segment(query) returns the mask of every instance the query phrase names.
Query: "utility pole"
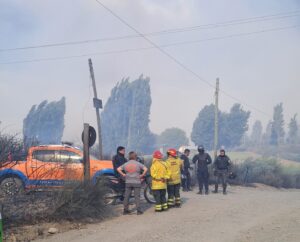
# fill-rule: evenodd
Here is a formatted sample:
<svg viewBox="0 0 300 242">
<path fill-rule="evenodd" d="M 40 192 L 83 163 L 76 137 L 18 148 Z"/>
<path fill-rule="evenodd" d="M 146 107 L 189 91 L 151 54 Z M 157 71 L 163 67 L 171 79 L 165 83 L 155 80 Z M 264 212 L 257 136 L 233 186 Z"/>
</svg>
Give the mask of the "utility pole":
<svg viewBox="0 0 300 242">
<path fill-rule="evenodd" d="M 216 81 L 215 98 L 215 114 L 214 131 L 214 155 L 215 159 L 217 157 L 218 139 L 219 118 L 219 110 L 218 106 L 219 102 L 219 78 L 217 78 Z"/>
<path fill-rule="evenodd" d="M 99 159 L 103 159 L 103 155 L 102 140 L 101 124 L 100 115 L 100 109 L 102 109 L 102 100 L 97 98 L 97 92 L 94 73 L 92 62 L 92 60 L 90 59 L 88 60 L 89 64 L 90 76 L 91 76 L 93 88 L 94 93 L 94 97 L 93 101 L 95 109 L 96 109 L 96 114 L 98 130 L 98 134 L 99 152 Z"/>
</svg>

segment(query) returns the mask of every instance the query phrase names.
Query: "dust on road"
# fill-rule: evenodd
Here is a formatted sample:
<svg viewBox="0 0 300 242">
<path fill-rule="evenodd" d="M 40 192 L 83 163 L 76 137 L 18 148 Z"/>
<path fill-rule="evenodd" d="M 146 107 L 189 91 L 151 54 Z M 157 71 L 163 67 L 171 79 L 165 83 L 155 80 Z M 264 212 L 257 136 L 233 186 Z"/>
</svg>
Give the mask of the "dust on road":
<svg viewBox="0 0 300 242">
<path fill-rule="evenodd" d="M 231 187 L 227 196 L 220 194 L 198 195 L 194 192 L 186 193 L 182 193 L 184 203 L 181 209 L 174 208 L 167 212 L 156 214 L 151 207 L 141 216 L 133 215 L 121 216 L 99 224 L 89 225 L 87 229 L 70 231 L 65 233 L 55 235 L 39 241 L 43 242 L 78 241 L 91 241 L 131 242 L 136 241 L 151 242 L 155 242 L 159 241 L 164 242 L 176 241 L 180 242 L 191 241 L 217 242 L 236 241 L 258 242 L 277 241 L 300 241 L 300 190 L 279 190 L 263 186 L 256 188 Z"/>
</svg>

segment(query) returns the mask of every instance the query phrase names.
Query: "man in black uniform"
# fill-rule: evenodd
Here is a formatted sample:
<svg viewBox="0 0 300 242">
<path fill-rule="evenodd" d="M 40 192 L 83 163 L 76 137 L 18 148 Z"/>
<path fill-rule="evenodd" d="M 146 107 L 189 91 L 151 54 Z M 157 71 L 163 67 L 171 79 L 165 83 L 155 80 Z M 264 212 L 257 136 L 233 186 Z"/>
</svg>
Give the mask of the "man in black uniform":
<svg viewBox="0 0 300 242">
<path fill-rule="evenodd" d="M 198 146 L 198 152 L 200 153 L 194 156 L 192 161 L 196 164 L 197 169 L 197 173 L 199 186 L 199 190 L 198 194 L 203 194 L 203 185 L 205 188 L 205 193 L 207 196 L 209 192 L 208 183 L 209 178 L 208 165 L 212 163 L 212 160 L 209 154 L 205 152 L 204 146 L 200 145 L 202 146 Z"/>
<path fill-rule="evenodd" d="M 117 170 L 120 166 L 124 165 L 127 161 L 127 160 L 125 157 L 125 147 L 121 146 L 120 145 L 117 149 L 117 154 L 113 157 L 112 161 L 115 174 L 115 175 L 118 179 L 120 184 L 120 186 L 122 193 L 121 199 L 123 202 L 125 190 L 125 179 L 121 176 Z"/>
<path fill-rule="evenodd" d="M 112 162 L 113 160 L 113 167 L 115 172 L 115 176 L 118 177 L 120 177 L 120 175 L 117 171 L 118 168 L 127 162 L 127 159 L 125 157 L 125 147 L 121 146 L 120 145 L 117 149 L 117 154 L 114 156 Z"/>
<path fill-rule="evenodd" d="M 231 166 L 230 158 L 225 154 L 225 150 L 223 149 L 220 150 L 220 155 L 216 158 L 213 165 L 214 169 L 214 175 L 216 176 L 215 191 L 213 192 L 218 193 L 218 185 L 221 181 L 222 182 L 223 192 L 224 195 L 228 193 L 226 192 L 227 184 L 227 178 L 230 166 Z"/>
<path fill-rule="evenodd" d="M 190 154 L 190 150 L 189 149 L 185 149 L 184 152 L 185 153 L 180 156 L 181 160 L 183 160 L 183 169 L 182 173 L 184 177 L 182 180 L 183 191 L 191 191 L 191 176 L 189 171 L 190 167 L 190 162 L 189 158 L 188 158 Z"/>
</svg>

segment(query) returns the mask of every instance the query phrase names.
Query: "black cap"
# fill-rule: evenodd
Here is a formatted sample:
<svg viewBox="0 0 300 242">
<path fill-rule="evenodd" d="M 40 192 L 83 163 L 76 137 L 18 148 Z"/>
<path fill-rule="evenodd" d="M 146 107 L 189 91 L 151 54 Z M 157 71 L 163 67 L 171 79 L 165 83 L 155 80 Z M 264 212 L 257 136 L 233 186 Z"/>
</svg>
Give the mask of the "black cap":
<svg viewBox="0 0 300 242">
<path fill-rule="evenodd" d="M 120 151 L 125 149 L 125 147 L 121 146 L 120 145 L 117 149 L 118 154 Z"/>
</svg>

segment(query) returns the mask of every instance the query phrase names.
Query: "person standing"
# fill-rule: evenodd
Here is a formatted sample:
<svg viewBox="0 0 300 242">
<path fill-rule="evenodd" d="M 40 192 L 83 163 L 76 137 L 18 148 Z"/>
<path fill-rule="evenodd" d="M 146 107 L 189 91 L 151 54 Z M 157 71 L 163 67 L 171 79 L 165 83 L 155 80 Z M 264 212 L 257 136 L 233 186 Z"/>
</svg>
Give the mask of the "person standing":
<svg viewBox="0 0 300 242">
<path fill-rule="evenodd" d="M 166 161 L 167 166 L 170 172 L 170 179 L 168 179 L 167 192 L 168 190 L 168 206 L 171 207 L 175 205 L 175 207 L 180 207 L 181 205 L 180 193 L 181 181 L 181 171 L 183 167 L 183 161 L 177 157 L 177 151 L 174 149 L 169 149 L 167 152 L 168 157 Z"/>
<path fill-rule="evenodd" d="M 133 189 L 134 192 L 137 214 L 139 215 L 143 214 L 143 213 L 140 207 L 140 198 L 141 184 L 141 180 L 146 174 L 148 169 L 144 165 L 137 161 L 137 157 L 136 153 L 132 151 L 132 152 L 129 153 L 129 161 L 117 168 L 118 173 L 123 177 L 125 178 L 125 184 L 126 184 L 125 188 L 124 209 L 123 215 L 124 214 L 125 215 L 130 213 L 129 208 L 129 200 Z"/>
<path fill-rule="evenodd" d="M 231 162 L 229 157 L 225 154 L 225 150 L 223 149 L 220 150 L 220 155 L 216 157 L 216 158 L 213 165 L 214 169 L 214 175 L 216 176 L 215 191 L 213 192 L 218 193 L 218 186 L 220 182 L 222 182 L 223 194 L 226 195 L 227 193 L 226 189 L 227 187 L 227 178 L 229 170 L 231 166 Z"/>
<path fill-rule="evenodd" d="M 191 191 L 191 175 L 189 171 L 190 167 L 190 161 L 189 159 L 190 151 L 189 149 L 185 149 L 183 154 L 181 155 L 180 159 L 183 160 L 183 170 L 182 172 L 184 176 L 184 179 L 182 179 L 183 191 Z"/>
<path fill-rule="evenodd" d="M 117 153 L 116 154 L 113 158 L 112 160 L 113 162 L 113 167 L 115 172 L 115 176 L 118 177 L 120 177 L 120 175 L 117 171 L 118 168 L 127 162 L 127 159 L 125 157 L 125 147 L 121 146 L 120 145 L 117 149 Z"/>
<path fill-rule="evenodd" d="M 127 160 L 125 157 L 125 147 L 121 146 L 120 145 L 117 149 L 117 153 L 116 154 L 113 158 L 112 161 L 115 175 L 118 179 L 120 184 L 120 188 L 122 193 L 122 195 L 120 199 L 122 201 L 124 200 L 125 186 L 125 182 L 123 177 L 119 174 L 117 170 L 120 166 L 124 165 L 127 161 Z"/>
<path fill-rule="evenodd" d="M 167 180 L 168 179 L 170 178 L 170 174 L 164 161 L 163 160 L 163 154 L 159 151 L 158 150 L 153 153 L 153 159 L 152 164 L 150 169 L 150 173 L 152 178 L 152 182 L 151 186 L 154 197 L 156 202 L 155 209 L 156 212 L 159 212 L 168 210 L 168 206 L 166 198 Z"/>
<path fill-rule="evenodd" d="M 193 163 L 196 164 L 197 174 L 198 178 L 199 190 L 198 194 L 203 194 L 203 186 L 205 189 L 205 194 L 208 195 L 209 193 L 209 186 L 208 181 L 209 183 L 209 178 L 208 165 L 212 163 L 212 160 L 209 154 L 205 152 L 204 146 L 200 145 L 199 147 L 198 145 L 198 151 L 199 153 L 193 157 Z"/>
</svg>

